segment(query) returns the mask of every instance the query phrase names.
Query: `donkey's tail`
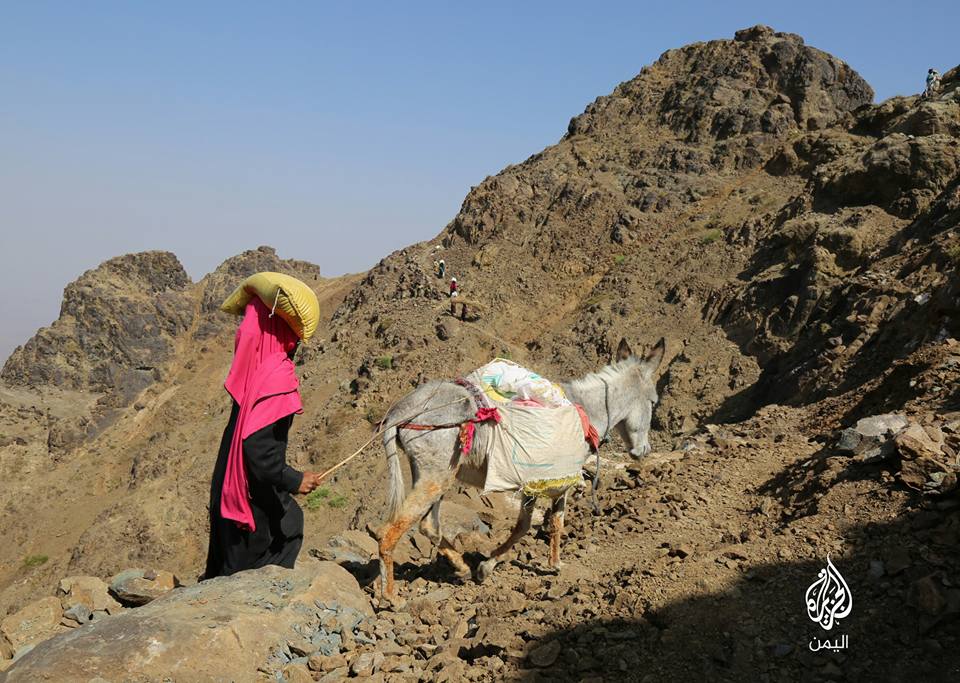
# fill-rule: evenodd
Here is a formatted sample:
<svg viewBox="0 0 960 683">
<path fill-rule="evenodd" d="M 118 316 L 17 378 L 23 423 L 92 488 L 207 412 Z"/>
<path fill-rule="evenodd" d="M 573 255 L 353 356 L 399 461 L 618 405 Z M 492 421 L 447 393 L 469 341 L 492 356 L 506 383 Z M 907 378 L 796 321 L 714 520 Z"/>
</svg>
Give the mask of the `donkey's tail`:
<svg viewBox="0 0 960 683">
<path fill-rule="evenodd" d="M 398 436 L 398 428 L 394 425 L 390 425 L 383 434 L 383 444 L 387 455 L 389 479 L 388 502 L 388 513 L 390 521 L 395 521 L 399 514 L 405 495 L 403 476 L 397 448 Z"/>
</svg>

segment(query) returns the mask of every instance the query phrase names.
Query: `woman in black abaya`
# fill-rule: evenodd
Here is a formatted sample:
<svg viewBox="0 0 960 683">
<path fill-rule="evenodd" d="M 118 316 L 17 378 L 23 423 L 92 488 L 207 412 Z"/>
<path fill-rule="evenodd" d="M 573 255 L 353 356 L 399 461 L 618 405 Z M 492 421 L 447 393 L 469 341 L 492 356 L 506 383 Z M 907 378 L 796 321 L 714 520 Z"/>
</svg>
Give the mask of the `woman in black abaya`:
<svg viewBox="0 0 960 683">
<path fill-rule="evenodd" d="M 275 316 L 256 296 L 248 304 L 236 336 L 234 360 L 224 386 L 234 401 L 229 422 L 224 432 L 211 483 L 210 510 L 210 534 L 205 579 L 272 564 L 292 568 L 303 542 L 303 513 L 291 494 L 310 492 L 320 484 L 320 475 L 313 472 L 299 472 L 286 463 L 286 449 L 289 429 L 294 415 L 302 412 L 299 385 L 291 359 L 299 342 L 295 333 L 279 316 Z"/>
</svg>

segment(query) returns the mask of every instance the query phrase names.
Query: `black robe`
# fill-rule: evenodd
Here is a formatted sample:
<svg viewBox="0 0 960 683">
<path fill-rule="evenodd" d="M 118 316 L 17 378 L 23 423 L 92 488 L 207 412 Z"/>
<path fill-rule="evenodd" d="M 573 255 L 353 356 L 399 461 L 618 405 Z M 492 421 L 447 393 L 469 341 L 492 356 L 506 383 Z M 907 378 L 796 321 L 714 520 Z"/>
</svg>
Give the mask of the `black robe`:
<svg viewBox="0 0 960 683">
<path fill-rule="evenodd" d="M 304 524 L 302 510 L 292 496 L 300 487 L 303 474 L 286 464 L 285 455 L 289 428 L 294 417 L 290 415 L 248 436 L 243 442 L 243 456 L 247 474 L 251 508 L 256 528 L 254 532 L 242 531 L 235 522 L 221 517 L 220 502 L 229 451 L 240 407 L 234 402 L 230 419 L 223 435 L 211 483 L 210 508 L 210 534 L 205 579 L 232 574 L 239 571 L 270 565 L 292 568 L 302 545 Z"/>
</svg>

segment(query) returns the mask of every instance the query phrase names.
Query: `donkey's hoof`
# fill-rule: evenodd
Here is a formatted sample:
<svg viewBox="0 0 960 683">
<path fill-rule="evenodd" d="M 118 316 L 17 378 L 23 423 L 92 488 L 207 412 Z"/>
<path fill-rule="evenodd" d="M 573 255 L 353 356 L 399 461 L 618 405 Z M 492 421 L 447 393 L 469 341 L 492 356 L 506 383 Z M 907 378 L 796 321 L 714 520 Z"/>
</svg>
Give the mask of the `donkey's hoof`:
<svg viewBox="0 0 960 683">
<path fill-rule="evenodd" d="M 554 575 L 560 575 L 563 565 L 562 561 L 555 564 L 550 563 L 547 568 L 547 572 Z"/>
<path fill-rule="evenodd" d="M 392 595 L 382 594 L 379 599 L 379 609 L 388 609 L 395 612 L 403 611 L 405 609 L 407 601 L 396 593 Z"/>
<path fill-rule="evenodd" d="M 477 568 L 477 583 L 483 583 L 492 574 L 497 564 L 496 560 L 491 558 L 480 563 Z"/>
</svg>

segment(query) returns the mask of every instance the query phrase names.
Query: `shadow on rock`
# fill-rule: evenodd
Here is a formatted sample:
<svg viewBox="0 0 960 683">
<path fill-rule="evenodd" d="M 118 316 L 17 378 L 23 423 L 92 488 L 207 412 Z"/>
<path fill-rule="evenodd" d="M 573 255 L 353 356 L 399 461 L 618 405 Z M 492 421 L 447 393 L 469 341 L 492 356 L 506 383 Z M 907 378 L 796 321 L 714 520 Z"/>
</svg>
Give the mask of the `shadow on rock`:
<svg viewBox="0 0 960 683">
<path fill-rule="evenodd" d="M 827 564 L 827 557 L 763 563 L 731 574 L 729 584 L 655 609 L 641 603 L 637 584 L 654 579 L 640 571 L 609 587 L 597 612 L 624 614 L 620 617 L 578 622 L 528 642 L 518 680 L 531 681 L 835 681 L 956 681 L 960 675 L 960 592 L 956 582 L 960 565 L 960 516 L 953 506 L 950 511 L 922 509 L 886 524 L 867 524 L 844 533 L 844 554 L 830 557 L 848 586 L 853 600 L 851 612 L 827 631 L 808 617 L 804 594 Z M 837 644 L 846 635 L 846 649 L 811 651 L 825 640 Z"/>
</svg>

